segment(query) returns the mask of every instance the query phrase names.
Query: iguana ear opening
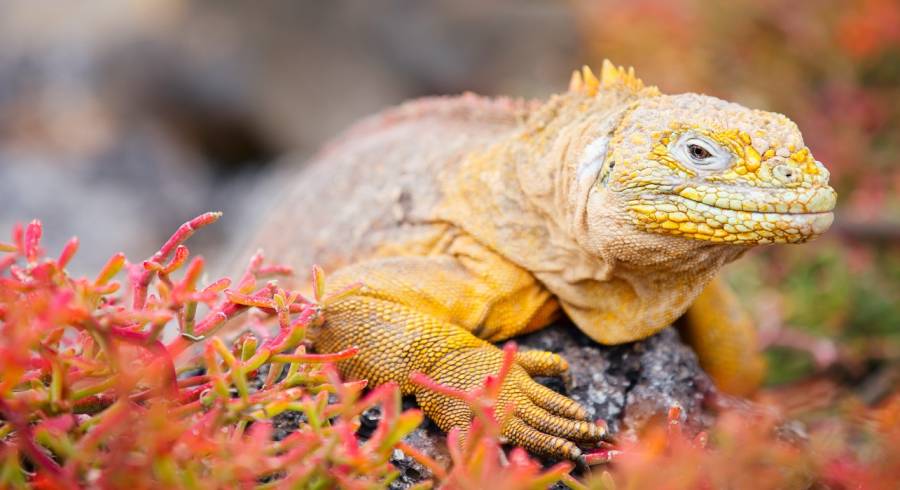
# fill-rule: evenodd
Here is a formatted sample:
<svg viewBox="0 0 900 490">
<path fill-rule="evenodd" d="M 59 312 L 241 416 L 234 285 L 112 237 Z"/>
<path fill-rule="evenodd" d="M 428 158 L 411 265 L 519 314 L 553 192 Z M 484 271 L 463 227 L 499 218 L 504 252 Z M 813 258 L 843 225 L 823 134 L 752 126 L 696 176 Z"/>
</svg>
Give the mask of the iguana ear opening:
<svg viewBox="0 0 900 490">
<path fill-rule="evenodd" d="M 656 86 L 645 86 L 641 79 L 638 79 L 632 66 L 626 70 L 623 66 L 615 67 L 608 59 L 604 59 L 602 64 L 600 78 L 596 77 L 591 69 L 586 65 L 580 70 L 573 71 L 569 86 L 570 92 L 582 93 L 589 96 L 596 96 L 600 89 L 614 89 L 625 90 L 636 94 L 641 93 L 645 95 L 661 95 Z"/>
</svg>

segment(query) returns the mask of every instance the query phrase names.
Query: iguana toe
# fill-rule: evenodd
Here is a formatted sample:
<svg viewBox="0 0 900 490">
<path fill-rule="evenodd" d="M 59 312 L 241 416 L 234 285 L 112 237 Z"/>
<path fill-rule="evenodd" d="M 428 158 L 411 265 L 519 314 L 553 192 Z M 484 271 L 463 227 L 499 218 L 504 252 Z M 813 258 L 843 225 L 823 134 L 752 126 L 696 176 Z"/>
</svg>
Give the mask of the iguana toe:
<svg viewBox="0 0 900 490">
<path fill-rule="evenodd" d="M 515 445 L 523 447 L 533 453 L 561 459 L 576 460 L 582 456 L 582 450 L 574 443 L 566 439 L 545 433 L 529 425 L 517 416 L 512 416 L 503 424 L 503 434 L 509 443 Z"/>
<path fill-rule="evenodd" d="M 516 356 L 516 363 L 520 365 L 530 376 L 561 376 L 568 372 L 569 367 L 567 361 L 557 354 L 551 352 L 536 350 L 530 350 L 528 351 L 518 352 Z"/>
<path fill-rule="evenodd" d="M 523 383 L 523 391 L 534 404 L 551 412 L 567 418 L 585 421 L 591 420 L 588 413 L 579 403 L 536 382 L 528 378 L 529 383 Z"/>
</svg>

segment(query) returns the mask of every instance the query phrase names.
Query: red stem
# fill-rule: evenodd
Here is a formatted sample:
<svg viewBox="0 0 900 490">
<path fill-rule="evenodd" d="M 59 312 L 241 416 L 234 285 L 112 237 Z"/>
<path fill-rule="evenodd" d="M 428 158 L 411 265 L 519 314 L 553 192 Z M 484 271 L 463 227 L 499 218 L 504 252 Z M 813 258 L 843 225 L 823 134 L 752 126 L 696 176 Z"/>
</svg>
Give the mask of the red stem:
<svg viewBox="0 0 900 490">
<path fill-rule="evenodd" d="M 24 253 L 26 260 L 30 263 L 34 263 L 41 254 L 40 245 L 42 234 L 42 226 L 40 220 L 34 220 L 26 226 L 24 245 Z"/>
<path fill-rule="evenodd" d="M 7 421 L 15 428 L 19 445 L 23 452 L 29 456 L 33 463 L 47 471 L 47 476 L 62 488 L 76 488 L 64 478 L 62 470 L 58 463 L 51 458 L 35 443 L 32 428 L 22 415 L 22 411 L 15 410 L 2 398 L 0 398 L 0 412 Z"/>
<path fill-rule="evenodd" d="M 198 229 L 214 222 L 223 214 L 219 212 L 207 212 L 181 225 L 176 231 L 152 257 L 148 261 L 163 263 L 168 257 L 180 244 L 186 240 Z M 155 275 L 155 271 L 144 269 L 134 281 L 134 288 L 133 309 L 142 309 L 145 304 L 147 293 L 147 288 Z"/>
<path fill-rule="evenodd" d="M 277 354 L 272 357 L 277 358 L 277 362 L 295 362 L 316 363 L 335 362 L 348 359 L 356 354 L 360 350 L 356 347 L 351 347 L 334 353 L 312 354 Z"/>
<path fill-rule="evenodd" d="M 76 237 L 72 237 L 66 244 L 61 252 L 59 257 L 57 260 L 57 264 L 60 269 L 64 269 L 68 263 L 77 251 L 79 246 L 79 239 Z"/>
<path fill-rule="evenodd" d="M 194 330 L 194 335 L 198 337 L 203 336 L 217 328 L 230 319 L 246 310 L 249 306 L 229 302 L 210 313 L 196 324 Z M 167 349 L 172 357 L 177 357 L 193 342 L 180 335 L 168 345 Z M 251 297 L 270 297 L 273 292 L 273 288 L 268 285 L 254 293 Z"/>
</svg>

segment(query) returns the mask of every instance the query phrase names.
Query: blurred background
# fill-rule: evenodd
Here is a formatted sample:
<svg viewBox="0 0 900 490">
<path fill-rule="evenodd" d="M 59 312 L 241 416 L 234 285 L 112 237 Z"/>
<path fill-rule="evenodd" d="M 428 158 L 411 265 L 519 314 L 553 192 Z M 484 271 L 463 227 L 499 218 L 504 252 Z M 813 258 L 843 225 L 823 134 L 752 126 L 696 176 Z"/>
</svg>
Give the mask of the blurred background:
<svg viewBox="0 0 900 490">
<path fill-rule="evenodd" d="M 895 0 L 775 0 L 477 1 L 122 0 L 6 0 L 0 3 L 0 230 L 35 217 L 43 220 L 50 250 L 77 234 L 83 246 L 71 268 L 84 274 L 96 270 L 117 250 L 134 259 L 149 255 L 182 222 L 206 210 L 222 209 L 226 217 L 194 238 L 192 249 L 214 254 L 264 216 L 266 198 L 277 181 L 330 138 L 357 118 L 412 97 L 463 92 L 539 97 L 565 89 L 571 70 L 585 63 L 597 67 L 603 58 L 634 67 L 643 79 L 669 93 L 701 92 L 787 115 L 799 124 L 816 157 L 827 164 L 840 197 L 835 227 L 823 238 L 808 246 L 758 249 L 728 269 L 728 276 L 759 321 L 771 360 L 770 392 L 784 402 L 797 395 L 800 403 L 831 403 L 851 386 L 854 397 L 875 403 L 900 383 L 900 4 Z"/>
</svg>

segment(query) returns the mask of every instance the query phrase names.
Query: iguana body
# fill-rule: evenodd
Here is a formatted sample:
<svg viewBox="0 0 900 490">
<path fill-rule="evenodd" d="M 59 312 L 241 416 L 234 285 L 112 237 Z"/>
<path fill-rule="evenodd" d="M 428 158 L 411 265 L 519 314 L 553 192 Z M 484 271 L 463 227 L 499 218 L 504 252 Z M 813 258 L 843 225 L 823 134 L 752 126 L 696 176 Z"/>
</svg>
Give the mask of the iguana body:
<svg viewBox="0 0 900 490">
<path fill-rule="evenodd" d="M 687 332 L 704 365 L 723 388 L 740 393 L 753 388 L 762 374 L 753 329 L 729 292 L 713 279 L 720 267 L 757 243 L 804 242 L 830 226 L 835 193 L 827 185 L 827 170 L 809 155 L 795 126 L 783 116 L 749 109 L 699 95 L 665 96 L 607 62 L 601 78 L 576 72 L 570 90 L 543 103 L 466 96 L 415 101 L 369 118 L 328 146 L 291 184 L 254 242 L 272 258 L 302 268 L 318 263 L 330 272 L 330 288 L 360 280 L 366 287 L 326 310 L 326 324 L 315 336 L 316 349 L 328 352 L 356 344 L 361 353 L 339 365 L 345 377 L 369 379 L 373 385 L 395 380 L 445 430 L 466 426 L 472 414 L 460 401 L 416 387 L 408 377 L 419 370 L 442 383 L 468 389 L 499 369 L 502 354 L 492 343 L 543 327 L 562 311 L 589 336 L 602 343 L 630 342 L 652 335 L 687 312 Z M 596 442 L 603 434 L 576 403 L 535 383 L 529 376 L 562 374 L 566 361 L 548 352 L 522 352 L 501 394 L 516 405 L 516 415 L 503 421 L 504 434 L 513 442 L 536 452 L 573 458 L 582 454 L 576 443 Z"/>
</svg>

